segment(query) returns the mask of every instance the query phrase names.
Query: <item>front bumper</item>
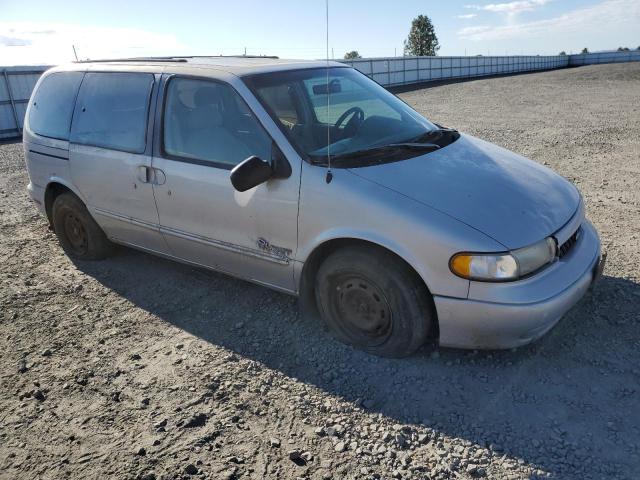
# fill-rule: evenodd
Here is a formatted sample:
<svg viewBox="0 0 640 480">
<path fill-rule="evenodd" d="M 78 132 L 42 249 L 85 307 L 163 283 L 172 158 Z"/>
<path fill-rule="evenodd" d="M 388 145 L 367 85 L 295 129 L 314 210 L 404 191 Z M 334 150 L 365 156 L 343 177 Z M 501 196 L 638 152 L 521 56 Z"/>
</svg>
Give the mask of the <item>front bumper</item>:
<svg viewBox="0 0 640 480">
<path fill-rule="evenodd" d="M 478 299 L 460 299 L 434 296 L 439 324 L 439 342 L 441 346 L 474 349 L 501 349 L 517 347 L 531 342 L 548 332 L 561 318 L 565 313 L 581 299 L 598 276 L 601 261 L 600 242 L 596 231 L 590 222 L 586 221 L 582 224 L 582 235 L 570 253 L 538 275 L 517 282 L 484 284 L 478 290 Z"/>
</svg>

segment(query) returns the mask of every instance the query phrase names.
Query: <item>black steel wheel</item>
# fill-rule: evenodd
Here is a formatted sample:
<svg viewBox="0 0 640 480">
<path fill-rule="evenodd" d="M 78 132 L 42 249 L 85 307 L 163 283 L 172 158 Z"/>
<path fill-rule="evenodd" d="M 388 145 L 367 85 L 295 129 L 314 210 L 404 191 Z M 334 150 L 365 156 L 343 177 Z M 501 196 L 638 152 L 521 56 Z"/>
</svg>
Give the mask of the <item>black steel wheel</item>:
<svg viewBox="0 0 640 480">
<path fill-rule="evenodd" d="M 104 258 L 112 252 L 113 246 L 99 226 L 92 217 L 80 199 L 72 193 L 68 192 L 60 195 L 54 200 L 52 211 L 54 230 L 62 247 L 71 258 L 82 260 L 96 260 Z"/>
<path fill-rule="evenodd" d="M 434 320 L 432 297 L 418 276 L 406 264 L 390 253 L 379 248 L 349 247 L 333 253 L 323 262 L 317 274 L 315 290 L 316 300 L 321 317 L 333 335 L 341 341 L 376 355 L 391 357 L 401 357 L 411 354 L 425 342 Z"/>
<path fill-rule="evenodd" d="M 69 244 L 70 249 L 72 250 L 73 254 L 80 257 L 86 255 L 88 250 L 88 234 L 81 220 L 80 220 L 75 212 L 68 210 L 64 217 L 64 233 Z"/>
</svg>

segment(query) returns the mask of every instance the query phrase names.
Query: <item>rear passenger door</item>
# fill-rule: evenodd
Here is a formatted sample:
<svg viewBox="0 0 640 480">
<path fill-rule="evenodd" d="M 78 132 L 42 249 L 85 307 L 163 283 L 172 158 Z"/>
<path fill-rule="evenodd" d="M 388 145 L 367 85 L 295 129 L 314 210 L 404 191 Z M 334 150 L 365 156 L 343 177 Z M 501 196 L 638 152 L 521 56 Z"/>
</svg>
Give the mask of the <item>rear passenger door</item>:
<svg viewBox="0 0 640 480">
<path fill-rule="evenodd" d="M 168 249 L 159 231 L 159 224 L 152 183 L 154 177 L 151 168 L 151 147 L 152 127 L 148 120 L 153 117 L 151 109 L 156 79 L 152 73 L 111 72 L 89 72 L 84 77 L 77 99 L 71 128 L 69 154 L 72 179 L 86 201 L 88 209 L 110 238 L 154 252 L 167 253 Z"/>
<path fill-rule="evenodd" d="M 173 253 L 181 259 L 285 290 L 293 290 L 293 257 L 297 241 L 297 222 L 300 169 L 300 163 L 290 164 L 265 128 L 236 89 L 226 82 L 199 78 L 175 76 L 167 78 L 158 107 L 164 112 L 158 135 L 153 163 L 154 171 L 160 171 L 165 183 L 154 185 L 162 232 Z M 280 161 L 292 170 L 288 178 L 272 179 L 245 192 L 235 191 L 230 180 L 230 170 L 253 154 L 266 161 Z"/>
</svg>

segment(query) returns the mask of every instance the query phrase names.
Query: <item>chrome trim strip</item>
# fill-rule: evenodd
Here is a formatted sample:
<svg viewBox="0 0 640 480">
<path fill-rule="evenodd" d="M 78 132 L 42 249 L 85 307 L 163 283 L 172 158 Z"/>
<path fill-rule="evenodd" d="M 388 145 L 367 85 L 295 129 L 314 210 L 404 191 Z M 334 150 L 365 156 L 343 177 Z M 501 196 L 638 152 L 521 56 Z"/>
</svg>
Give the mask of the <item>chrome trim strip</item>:
<svg viewBox="0 0 640 480">
<path fill-rule="evenodd" d="M 131 217 L 113 212 L 96 207 L 89 207 L 89 209 L 94 211 L 96 214 L 115 219 L 123 221 L 145 228 L 158 232 L 160 231 L 158 224 L 147 222 Z"/>
<path fill-rule="evenodd" d="M 297 296 L 299 292 L 289 289 L 273 284 L 248 277 L 242 276 L 233 272 L 218 268 L 213 267 L 177 257 L 173 255 L 140 246 L 136 244 L 127 242 L 115 237 L 109 237 L 114 242 L 123 245 L 151 254 L 174 261 L 187 265 L 189 265 L 210 271 L 217 272 L 236 278 L 279 291 L 288 295 Z"/>
<path fill-rule="evenodd" d="M 204 244 L 213 246 L 220 249 L 260 259 L 269 261 L 283 265 L 288 265 L 291 260 L 289 256 L 281 256 L 274 254 L 256 250 L 249 248 L 199 235 L 188 233 L 180 230 L 174 229 L 168 227 L 160 226 L 161 233 L 165 233 L 171 235 L 184 239 Z"/>
<path fill-rule="evenodd" d="M 155 224 L 95 207 L 90 207 L 95 213 L 101 215 L 123 221 L 164 234 L 166 234 L 207 245 L 227 251 L 283 265 L 288 265 L 292 259 L 287 255 L 280 255 L 266 251 L 261 251 L 218 240 L 212 239 L 204 236 L 189 233 L 179 230 Z"/>
<path fill-rule="evenodd" d="M 575 213 L 566 224 L 562 226 L 559 230 L 551 235 L 556 239 L 558 245 L 564 244 L 577 230 L 581 226 L 585 219 L 585 209 L 584 202 L 582 198 L 580 198 L 580 202 Z"/>
<path fill-rule="evenodd" d="M 48 157 L 50 157 L 67 161 L 70 159 L 67 157 L 60 156 L 47 153 L 31 149 L 27 150 L 31 153 Z"/>
</svg>

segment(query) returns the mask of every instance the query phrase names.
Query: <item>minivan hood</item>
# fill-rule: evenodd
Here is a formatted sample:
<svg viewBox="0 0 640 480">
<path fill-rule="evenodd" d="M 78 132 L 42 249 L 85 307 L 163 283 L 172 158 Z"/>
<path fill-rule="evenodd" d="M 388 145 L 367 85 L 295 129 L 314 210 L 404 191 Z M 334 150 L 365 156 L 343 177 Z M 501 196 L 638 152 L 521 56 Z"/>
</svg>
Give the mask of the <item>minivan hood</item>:
<svg viewBox="0 0 640 480">
<path fill-rule="evenodd" d="M 551 170 L 533 161 L 500 147 L 462 133 L 458 140 L 440 150 L 402 161 L 351 169 L 352 173 L 395 191 L 449 215 L 488 235 L 509 249 L 514 249 L 529 245 L 552 234 L 568 222 L 579 207 L 580 195 L 577 189 L 565 179 Z"/>
</svg>

